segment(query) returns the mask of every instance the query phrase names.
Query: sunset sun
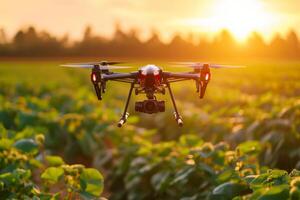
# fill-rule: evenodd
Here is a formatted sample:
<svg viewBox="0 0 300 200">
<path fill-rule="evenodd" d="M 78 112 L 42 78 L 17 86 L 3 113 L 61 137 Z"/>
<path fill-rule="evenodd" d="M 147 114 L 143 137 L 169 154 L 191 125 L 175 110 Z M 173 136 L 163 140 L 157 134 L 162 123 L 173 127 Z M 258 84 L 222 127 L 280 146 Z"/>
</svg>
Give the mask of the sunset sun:
<svg viewBox="0 0 300 200">
<path fill-rule="evenodd" d="M 245 39 L 251 32 L 256 31 L 267 33 L 272 27 L 274 20 L 275 16 L 274 16 L 264 8 L 264 4 L 259 0 L 216 0 L 212 2 L 211 9 L 207 16 L 195 19 L 188 21 L 194 26 L 200 26 L 205 28 L 211 32 L 216 32 L 222 29 L 227 29 L 240 41 Z"/>
</svg>

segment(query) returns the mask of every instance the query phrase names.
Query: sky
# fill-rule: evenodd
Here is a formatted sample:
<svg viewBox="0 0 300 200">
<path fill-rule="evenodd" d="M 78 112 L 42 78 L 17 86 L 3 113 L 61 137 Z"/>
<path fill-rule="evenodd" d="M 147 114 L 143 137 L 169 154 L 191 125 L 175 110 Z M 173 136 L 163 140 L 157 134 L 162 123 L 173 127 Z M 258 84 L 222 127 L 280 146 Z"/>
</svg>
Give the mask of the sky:
<svg viewBox="0 0 300 200">
<path fill-rule="evenodd" d="M 133 28 L 140 30 L 140 39 L 146 39 L 152 31 L 158 31 L 162 39 L 167 41 L 175 33 L 187 34 L 191 32 L 197 34 L 201 34 L 205 33 L 208 37 L 214 35 L 225 28 L 230 30 L 238 40 L 244 40 L 251 32 L 256 31 L 260 32 L 267 40 L 273 37 L 275 33 L 286 34 L 289 30 L 293 29 L 300 33 L 300 0 L 193 0 L 25 0 L 0 0 L 0 28 L 4 28 L 8 37 L 12 37 L 18 29 L 33 25 L 39 30 L 45 30 L 57 36 L 69 35 L 71 39 L 79 39 L 83 36 L 83 31 L 87 25 L 92 26 L 94 33 L 109 37 L 113 35 L 117 22 L 124 31 L 128 31 Z"/>
</svg>

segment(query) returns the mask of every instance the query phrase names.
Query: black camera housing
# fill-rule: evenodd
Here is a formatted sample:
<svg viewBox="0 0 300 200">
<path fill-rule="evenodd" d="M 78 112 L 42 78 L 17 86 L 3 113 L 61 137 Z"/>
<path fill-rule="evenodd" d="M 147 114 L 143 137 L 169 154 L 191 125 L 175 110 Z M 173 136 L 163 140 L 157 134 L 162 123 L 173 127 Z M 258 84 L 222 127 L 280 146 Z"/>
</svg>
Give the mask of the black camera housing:
<svg viewBox="0 0 300 200">
<path fill-rule="evenodd" d="M 150 100 L 145 100 L 141 102 L 136 102 L 135 105 L 135 111 L 150 114 L 161 112 L 164 112 L 165 110 L 165 101 L 159 101 L 152 99 L 148 99 Z"/>
</svg>

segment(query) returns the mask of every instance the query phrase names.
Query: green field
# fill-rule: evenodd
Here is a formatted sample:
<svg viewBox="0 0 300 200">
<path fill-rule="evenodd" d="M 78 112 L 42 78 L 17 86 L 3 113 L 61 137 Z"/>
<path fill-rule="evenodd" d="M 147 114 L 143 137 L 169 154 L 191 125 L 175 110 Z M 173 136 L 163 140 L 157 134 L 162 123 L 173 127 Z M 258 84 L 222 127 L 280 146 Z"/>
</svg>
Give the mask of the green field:
<svg viewBox="0 0 300 200">
<path fill-rule="evenodd" d="M 5 161 L 3 151 L 8 151 L 13 143 L 25 138 L 34 138 L 39 134 L 43 134 L 45 138 L 42 154 L 61 156 L 69 164 L 79 163 L 99 170 L 104 176 L 104 192 L 102 196 L 112 199 L 182 199 L 186 200 L 207 199 L 276 199 L 300 199 L 300 125 L 300 62 L 284 61 L 250 61 L 246 63 L 237 62 L 233 64 L 244 64 L 247 68 L 212 70 L 212 79 L 209 84 L 205 98 L 200 101 L 193 82 L 177 83 L 173 85 L 175 95 L 184 123 L 183 129 L 178 127 L 173 117 L 173 109 L 168 95 L 157 97 L 167 101 L 166 112 L 154 115 L 134 113 L 134 101 L 144 97 L 134 96 L 130 105 L 130 118 L 122 129 L 116 127 L 122 112 L 129 87 L 125 83 L 108 82 L 108 90 L 101 102 L 97 100 L 90 82 L 89 70 L 65 69 L 58 65 L 72 60 L 42 60 L 38 61 L 17 59 L 17 61 L 0 61 L 0 121 L 1 127 L 0 154 L 1 173 L 23 167 L 32 171 L 33 175 L 26 180 L 36 179 L 37 173 L 41 171 L 38 166 L 24 163 L 18 167 L 19 160 Z M 173 67 L 162 61 L 155 62 L 166 70 L 186 70 Z M 8 185 L 0 174 L 0 187 L 7 189 L 0 192 L 0 196 L 8 192 Z M 57 192 L 62 183 L 55 181 L 59 185 L 54 187 L 47 183 L 51 193 Z M 67 184 L 67 187 L 84 197 L 81 190 Z M 29 158 L 41 161 L 41 156 L 37 153 Z M 136 69 L 146 61 L 133 65 Z M 41 187 L 40 179 L 33 183 Z M 28 192 L 29 198 L 33 195 L 39 195 Z M 8 169 L 8 164 L 14 167 Z M 49 161 L 45 165 L 52 165 Z M 3 141 L 10 140 L 8 144 Z"/>
</svg>

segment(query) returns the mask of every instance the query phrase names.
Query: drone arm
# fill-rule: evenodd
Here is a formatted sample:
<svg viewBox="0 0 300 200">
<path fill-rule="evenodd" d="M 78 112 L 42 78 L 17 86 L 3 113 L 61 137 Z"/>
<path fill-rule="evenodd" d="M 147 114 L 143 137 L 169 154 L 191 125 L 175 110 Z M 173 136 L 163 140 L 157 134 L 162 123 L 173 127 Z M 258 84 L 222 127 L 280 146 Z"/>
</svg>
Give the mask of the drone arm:
<svg viewBox="0 0 300 200">
<path fill-rule="evenodd" d="M 166 72 L 164 75 L 165 81 L 166 79 L 169 83 L 173 82 L 177 82 L 187 80 L 195 80 L 196 82 L 196 86 L 197 92 L 201 93 L 199 95 L 201 99 L 204 97 L 207 85 L 210 80 L 211 76 L 210 73 L 209 68 L 205 68 L 201 70 L 200 73 L 178 73 Z"/>
<path fill-rule="evenodd" d="M 188 81 L 192 79 L 184 78 L 171 78 L 167 80 L 169 81 L 167 82 L 172 83 L 184 81 Z"/>
<path fill-rule="evenodd" d="M 200 78 L 200 75 L 199 74 L 189 73 L 179 73 L 165 72 L 164 75 L 164 77 L 168 79 L 169 78 L 174 78 L 187 80 L 185 79 L 194 79 L 196 80 Z"/>
<path fill-rule="evenodd" d="M 134 79 L 136 78 L 138 74 L 137 72 L 132 72 L 134 73 L 117 73 L 107 74 L 103 74 L 103 80 L 107 81 L 109 80 L 113 80 L 128 79 Z"/>
</svg>

